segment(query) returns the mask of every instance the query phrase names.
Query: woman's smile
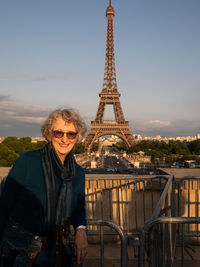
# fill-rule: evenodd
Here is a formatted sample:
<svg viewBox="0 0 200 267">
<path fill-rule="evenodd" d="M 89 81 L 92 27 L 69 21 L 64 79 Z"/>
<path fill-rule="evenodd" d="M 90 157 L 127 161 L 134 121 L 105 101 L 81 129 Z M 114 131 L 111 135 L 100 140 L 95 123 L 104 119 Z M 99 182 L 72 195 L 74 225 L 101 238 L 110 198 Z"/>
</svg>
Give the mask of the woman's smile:
<svg viewBox="0 0 200 267">
<path fill-rule="evenodd" d="M 49 136 L 49 141 L 53 143 L 52 144 L 54 148 L 56 153 L 60 159 L 63 164 L 64 164 L 64 161 L 68 153 L 70 152 L 77 141 L 77 138 L 72 139 L 68 139 L 67 135 L 65 134 L 61 137 L 56 137 L 52 134 L 53 135 Z M 73 123 L 68 122 L 70 123 L 64 121 L 60 116 L 55 122 L 53 125 L 53 131 L 58 131 L 66 133 L 71 132 L 76 132 L 76 129 Z"/>
</svg>

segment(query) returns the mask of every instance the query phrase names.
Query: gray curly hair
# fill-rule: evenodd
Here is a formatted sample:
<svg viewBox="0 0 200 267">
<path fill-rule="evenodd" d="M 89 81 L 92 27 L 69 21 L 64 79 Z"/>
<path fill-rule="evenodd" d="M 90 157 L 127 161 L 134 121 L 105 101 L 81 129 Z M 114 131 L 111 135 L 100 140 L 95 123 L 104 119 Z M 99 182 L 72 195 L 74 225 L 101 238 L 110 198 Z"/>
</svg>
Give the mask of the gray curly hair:
<svg viewBox="0 0 200 267">
<path fill-rule="evenodd" d="M 73 109 L 69 108 L 71 109 L 58 109 L 51 112 L 46 120 L 42 126 L 41 129 L 42 134 L 44 138 L 48 141 L 48 137 L 52 134 L 53 126 L 54 122 L 59 118 L 61 117 L 64 121 L 69 123 L 73 123 L 78 133 L 78 136 L 77 141 L 80 143 L 84 135 L 87 130 L 86 124 L 85 123 L 81 117 L 78 112 Z"/>
</svg>

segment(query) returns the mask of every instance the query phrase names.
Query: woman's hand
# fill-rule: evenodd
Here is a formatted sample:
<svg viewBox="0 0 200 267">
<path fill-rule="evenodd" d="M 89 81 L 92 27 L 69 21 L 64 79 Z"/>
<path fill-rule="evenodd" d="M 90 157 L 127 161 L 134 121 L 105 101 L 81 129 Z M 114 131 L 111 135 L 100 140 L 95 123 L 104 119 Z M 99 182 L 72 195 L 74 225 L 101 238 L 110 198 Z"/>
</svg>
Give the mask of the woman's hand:
<svg viewBox="0 0 200 267">
<path fill-rule="evenodd" d="M 75 239 L 75 252 L 77 259 L 77 264 L 78 264 L 82 263 L 87 254 L 88 250 L 88 245 L 86 232 L 85 230 L 80 228 L 76 230 Z"/>
</svg>

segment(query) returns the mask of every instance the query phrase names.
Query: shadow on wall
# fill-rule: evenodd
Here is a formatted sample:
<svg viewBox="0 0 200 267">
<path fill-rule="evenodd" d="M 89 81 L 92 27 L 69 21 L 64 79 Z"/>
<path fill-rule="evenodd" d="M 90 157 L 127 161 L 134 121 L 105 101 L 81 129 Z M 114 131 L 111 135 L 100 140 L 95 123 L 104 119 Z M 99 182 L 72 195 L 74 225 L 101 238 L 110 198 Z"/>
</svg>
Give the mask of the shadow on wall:
<svg viewBox="0 0 200 267">
<path fill-rule="evenodd" d="M 177 197 L 178 208 L 177 212 L 178 216 L 183 217 L 199 217 L 200 215 L 200 178 L 194 178 L 186 177 L 182 179 L 181 178 L 178 182 Z M 186 225 L 185 223 L 184 228 L 184 232 L 191 233 L 191 235 L 199 232 L 200 230 L 200 225 L 198 224 L 194 224 Z"/>
<path fill-rule="evenodd" d="M 141 179 L 139 180 L 111 188 L 92 191 L 93 189 L 87 190 L 86 199 L 86 203 L 87 219 L 101 219 L 110 220 L 121 226 L 122 229 L 128 234 L 134 234 L 138 235 L 138 232 L 141 232 L 142 228 L 146 222 L 150 219 L 157 204 L 159 200 L 163 190 L 166 183 L 166 180 L 159 179 L 154 181 L 150 179 Z M 97 231 L 97 227 L 93 226 L 90 226 L 89 229 L 94 232 Z M 109 242 L 109 237 L 106 237 L 106 241 Z M 111 236 L 111 237 L 113 241 L 113 237 Z M 95 241 L 95 238 L 92 239 Z"/>
</svg>

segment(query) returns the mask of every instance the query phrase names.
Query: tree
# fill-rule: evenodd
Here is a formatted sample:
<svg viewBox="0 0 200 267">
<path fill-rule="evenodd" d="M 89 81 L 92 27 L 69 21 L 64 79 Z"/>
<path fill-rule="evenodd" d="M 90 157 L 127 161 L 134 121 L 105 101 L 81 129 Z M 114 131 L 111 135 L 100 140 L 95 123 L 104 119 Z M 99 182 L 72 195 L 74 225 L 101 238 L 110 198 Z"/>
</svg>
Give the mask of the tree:
<svg viewBox="0 0 200 267">
<path fill-rule="evenodd" d="M 24 145 L 29 144 L 30 144 L 32 140 L 31 141 L 31 137 L 23 137 L 18 140 L 24 144 Z"/>
<path fill-rule="evenodd" d="M 12 136 L 14 137 L 7 137 L 0 145 L 0 166 L 3 167 L 12 166 L 21 153 L 25 152 L 26 151 L 39 149 L 45 145 L 46 143 L 46 141 L 39 141 L 36 143 L 31 143 L 31 138 L 29 137 L 25 137 L 18 139 L 19 138 Z"/>
<path fill-rule="evenodd" d="M 12 151 L 8 154 L 7 159 L 7 166 L 12 166 L 15 162 L 19 156 L 18 154 L 13 151 Z"/>
<path fill-rule="evenodd" d="M 190 142 L 188 145 L 189 148 L 192 155 L 193 154 L 200 155 L 200 140 L 197 140 Z"/>
<path fill-rule="evenodd" d="M 98 143 L 93 143 L 92 150 L 92 152 L 94 152 L 98 151 L 99 146 Z"/>
<path fill-rule="evenodd" d="M 85 148 L 83 144 L 82 143 L 79 143 L 75 144 L 75 145 L 73 149 L 73 153 L 76 154 L 80 154 L 85 152 Z"/>
<path fill-rule="evenodd" d="M 161 161 L 165 160 L 165 162 L 170 163 L 176 160 L 181 160 L 183 156 L 188 156 L 190 159 L 192 156 L 190 152 L 195 153 L 200 155 L 200 139 L 199 142 L 188 143 L 170 140 L 168 144 L 163 141 L 156 141 L 142 140 L 134 145 L 133 147 L 129 148 L 128 153 L 136 153 L 140 151 L 146 152 L 145 153 L 145 155 L 150 156 L 151 156 L 152 160 L 152 161 L 156 161 L 160 160 Z"/>
<path fill-rule="evenodd" d="M 3 143 L 1 143 L 0 146 L 0 166 L 3 167 L 8 167 L 13 165 L 16 160 L 19 156 L 19 154 L 18 154 L 14 151 L 10 149 Z"/>
<path fill-rule="evenodd" d="M 117 142 L 118 143 L 111 145 L 115 147 L 120 151 L 122 151 L 126 150 L 126 146 L 124 142 L 121 141 Z"/>
<path fill-rule="evenodd" d="M 13 137 L 9 137 L 5 138 L 3 142 L 1 143 L 4 144 L 11 150 L 18 154 L 20 154 L 24 152 L 24 145 L 20 142 L 21 141 L 16 138 L 18 137 L 11 136 Z"/>
<path fill-rule="evenodd" d="M 32 149 L 28 149 L 31 150 L 35 150 L 40 149 L 47 144 L 47 141 L 39 141 L 36 143 L 32 143 L 31 146 L 32 144 Z"/>
</svg>

